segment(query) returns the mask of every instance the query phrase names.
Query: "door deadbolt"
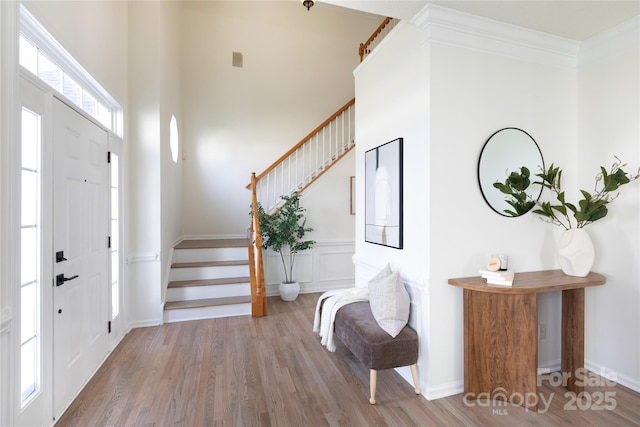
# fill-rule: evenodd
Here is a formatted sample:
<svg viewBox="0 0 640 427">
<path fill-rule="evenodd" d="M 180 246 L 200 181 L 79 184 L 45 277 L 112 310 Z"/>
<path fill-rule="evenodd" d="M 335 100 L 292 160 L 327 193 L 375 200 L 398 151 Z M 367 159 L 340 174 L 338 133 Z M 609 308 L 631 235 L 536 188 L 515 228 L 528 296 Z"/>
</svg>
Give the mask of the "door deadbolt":
<svg viewBox="0 0 640 427">
<path fill-rule="evenodd" d="M 80 276 L 76 275 L 67 278 L 63 275 L 65 274 L 58 274 L 56 277 L 56 286 L 60 286 L 64 284 L 66 281 L 70 281 Z"/>
</svg>

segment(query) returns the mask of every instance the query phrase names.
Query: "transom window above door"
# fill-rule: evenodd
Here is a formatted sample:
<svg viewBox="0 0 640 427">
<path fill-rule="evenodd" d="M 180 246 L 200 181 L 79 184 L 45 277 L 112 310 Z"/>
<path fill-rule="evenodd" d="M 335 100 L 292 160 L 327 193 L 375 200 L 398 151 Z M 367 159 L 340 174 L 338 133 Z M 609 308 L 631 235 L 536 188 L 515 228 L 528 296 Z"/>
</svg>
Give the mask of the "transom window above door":
<svg viewBox="0 0 640 427">
<path fill-rule="evenodd" d="M 119 104 L 69 53 L 64 50 L 38 21 L 21 5 L 20 13 L 19 64 L 25 68 L 99 122 L 118 136 L 123 137 L 123 110 Z"/>
</svg>

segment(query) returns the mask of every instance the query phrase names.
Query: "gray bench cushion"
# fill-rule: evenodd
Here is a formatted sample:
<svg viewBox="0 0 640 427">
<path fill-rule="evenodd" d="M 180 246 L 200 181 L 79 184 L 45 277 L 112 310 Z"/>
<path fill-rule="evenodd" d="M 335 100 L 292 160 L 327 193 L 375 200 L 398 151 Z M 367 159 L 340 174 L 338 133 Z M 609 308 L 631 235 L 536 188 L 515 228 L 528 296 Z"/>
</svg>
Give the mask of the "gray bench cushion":
<svg viewBox="0 0 640 427">
<path fill-rule="evenodd" d="M 379 370 L 388 369 L 416 364 L 418 357 L 418 340 L 417 333 L 407 325 L 395 338 L 380 328 L 371 311 L 369 302 L 355 302 L 347 305 L 339 309 L 336 314 L 334 326 L 334 333 L 346 347 L 369 369 Z"/>
</svg>

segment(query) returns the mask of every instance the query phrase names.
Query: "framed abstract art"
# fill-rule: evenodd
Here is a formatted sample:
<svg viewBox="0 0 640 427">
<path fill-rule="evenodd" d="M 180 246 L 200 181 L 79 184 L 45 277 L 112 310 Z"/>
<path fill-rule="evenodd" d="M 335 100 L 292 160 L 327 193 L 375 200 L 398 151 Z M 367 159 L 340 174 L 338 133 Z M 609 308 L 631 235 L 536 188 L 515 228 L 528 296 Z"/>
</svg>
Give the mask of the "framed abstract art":
<svg viewBox="0 0 640 427">
<path fill-rule="evenodd" d="M 371 243 L 387 246 L 399 249 L 403 249 L 403 138 L 398 138 L 365 152 L 365 241 Z"/>
</svg>

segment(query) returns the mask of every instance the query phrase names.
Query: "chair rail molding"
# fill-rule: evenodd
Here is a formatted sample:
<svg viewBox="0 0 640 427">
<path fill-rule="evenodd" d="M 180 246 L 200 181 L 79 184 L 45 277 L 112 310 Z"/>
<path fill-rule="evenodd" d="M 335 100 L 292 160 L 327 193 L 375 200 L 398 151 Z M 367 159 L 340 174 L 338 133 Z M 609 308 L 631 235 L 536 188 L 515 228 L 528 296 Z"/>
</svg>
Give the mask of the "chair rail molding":
<svg viewBox="0 0 640 427">
<path fill-rule="evenodd" d="M 160 258 L 158 252 L 141 252 L 133 254 L 127 258 L 127 263 L 130 264 L 149 262 L 154 262 L 159 261 Z"/>
</svg>

